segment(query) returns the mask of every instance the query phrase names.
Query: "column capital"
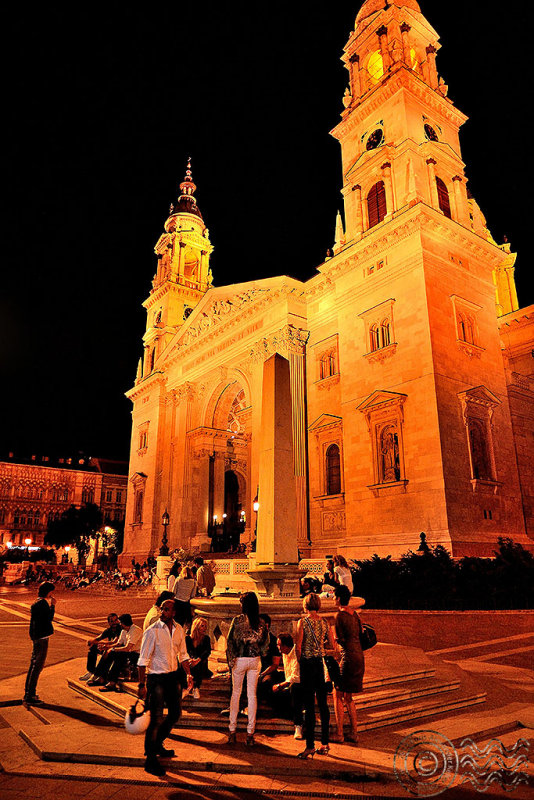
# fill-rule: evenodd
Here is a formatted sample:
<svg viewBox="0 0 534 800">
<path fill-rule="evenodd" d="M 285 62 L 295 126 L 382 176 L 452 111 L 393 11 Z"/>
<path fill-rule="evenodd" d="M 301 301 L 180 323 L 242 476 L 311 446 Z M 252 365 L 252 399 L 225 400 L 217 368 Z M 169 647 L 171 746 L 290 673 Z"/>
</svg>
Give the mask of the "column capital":
<svg viewBox="0 0 534 800">
<path fill-rule="evenodd" d="M 463 180 L 462 176 L 458 175 L 455 175 L 452 179 L 453 182 L 463 182 Z"/>
<path fill-rule="evenodd" d="M 387 27 L 384 25 L 382 25 L 376 32 L 379 37 L 386 36 L 388 31 Z"/>
<path fill-rule="evenodd" d="M 431 45 L 430 45 L 426 47 L 426 50 L 427 54 L 436 54 L 437 50 L 435 46 Z"/>
<path fill-rule="evenodd" d="M 360 56 L 357 54 L 355 53 L 349 57 L 349 62 L 352 64 L 361 62 L 360 61 Z"/>
<path fill-rule="evenodd" d="M 381 169 L 383 170 L 392 168 L 391 167 L 391 164 L 388 160 L 381 165 Z"/>
<path fill-rule="evenodd" d="M 186 243 L 182 241 L 179 242 L 179 246 L 180 248 L 184 248 L 186 247 Z"/>
<path fill-rule="evenodd" d="M 352 191 L 361 191 L 361 185 L 357 184 L 356 184 L 352 187 Z"/>
<path fill-rule="evenodd" d="M 431 157 L 426 160 L 427 165 L 436 165 L 437 163 L 435 159 Z"/>
<path fill-rule="evenodd" d="M 402 33 L 407 33 L 411 30 L 411 26 L 408 23 L 404 22 L 403 22 L 400 27 L 401 34 Z"/>
</svg>

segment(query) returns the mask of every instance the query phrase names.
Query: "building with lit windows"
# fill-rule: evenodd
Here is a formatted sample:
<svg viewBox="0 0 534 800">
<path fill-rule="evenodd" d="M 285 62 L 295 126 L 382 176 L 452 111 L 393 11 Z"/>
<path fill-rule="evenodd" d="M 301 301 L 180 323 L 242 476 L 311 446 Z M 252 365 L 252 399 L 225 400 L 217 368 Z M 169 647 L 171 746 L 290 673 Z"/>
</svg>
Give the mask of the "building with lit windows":
<svg viewBox="0 0 534 800">
<path fill-rule="evenodd" d="M 14 453 L 9 453 L 6 458 L 0 459 L 0 545 L 10 542 L 15 546 L 23 545 L 26 539 L 31 539 L 34 546 L 43 545 L 49 520 L 57 518 L 72 505 L 79 507 L 86 503 L 95 503 L 102 510 L 103 523 L 110 525 L 123 522 L 125 516 L 127 485 L 127 463 L 83 456 L 58 458 L 34 455 L 27 459 L 15 457 Z"/>
<path fill-rule="evenodd" d="M 306 283 L 284 276 L 214 288 L 209 265 L 212 244 L 197 202 L 190 165 L 156 248 L 157 267 L 146 306 L 147 320 L 143 354 L 132 390 L 133 418 L 124 558 L 158 550 L 163 512 L 169 510 L 169 545 L 209 549 L 222 531 L 250 545 L 256 525 L 255 500 L 262 514 L 262 488 L 258 480 L 264 361 L 276 352 L 288 360 L 291 379 L 291 408 L 297 512 L 293 531 L 302 556 L 318 557 L 337 552 L 356 558 L 401 553 L 417 548 L 422 530 L 431 544 L 442 544 L 455 555 L 492 555 L 498 536 L 508 536 L 530 547 L 534 536 L 534 360 L 534 306 L 518 309 L 511 245 L 494 242 L 478 203 L 470 193 L 458 134 L 467 117 L 453 105 L 437 66 L 438 36 L 415 0 L 365 0 L 343 53 L 349 81 L 340 122 L 331 133 L 342 146 L 344 221 L 338 216 L 334 249 Z"/>
</svg>

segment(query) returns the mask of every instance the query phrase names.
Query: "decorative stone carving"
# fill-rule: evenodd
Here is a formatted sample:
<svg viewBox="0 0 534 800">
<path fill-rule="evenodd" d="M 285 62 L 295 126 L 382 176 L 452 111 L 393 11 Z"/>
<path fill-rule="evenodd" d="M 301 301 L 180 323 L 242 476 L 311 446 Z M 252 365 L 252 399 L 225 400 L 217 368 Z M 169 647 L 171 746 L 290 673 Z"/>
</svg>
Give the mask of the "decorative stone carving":
<svg viewBox="0 0 534 800">
<path fill-rule="evenodd" d="M 280 351 L 287 353 L 293 353 L 299 355 L 303 355 L 310 335 L 309 331 L 302 329 L 298 329 L 291 325 L 287 325 L 275 333 L 259 341 L 250 352 L 250 357 L 252 361 L 259 362 L 265 360 Z"/>
<path fill-rule="evenodd" d="M 324 533 L 337 533 L 346 529 L 346 515 L 344 511 L 327 511 L 322 513 L 322 528 Z"/>
</svg>

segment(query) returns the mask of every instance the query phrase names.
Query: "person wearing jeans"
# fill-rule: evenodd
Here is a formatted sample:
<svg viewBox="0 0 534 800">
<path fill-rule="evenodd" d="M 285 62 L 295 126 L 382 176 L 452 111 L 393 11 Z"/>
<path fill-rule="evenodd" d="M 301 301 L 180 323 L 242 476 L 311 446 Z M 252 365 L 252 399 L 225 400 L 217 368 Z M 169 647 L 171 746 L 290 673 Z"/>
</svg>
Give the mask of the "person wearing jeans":
<svg viewBox="0 0 534 800">
<path fill-rule="evenodd" d="M 232 620 L 227 641 L 227 655 L 228 663 L 232 673 L 232 692 L 230 704 L 229 736 L 227 741 L 231 744 L 236 744 L 237 719 L 239 711 L 239 701 L 244 680 L 246 675 L 248 710 L 247 737 L 246 743 L 253 747 L 257 708 L 257 685 L 261 667 L 261 657 L 265 655 L 269 642 L 267 624 L 259 617 L 259 605 L 257 595 L 253 592 L 246 592 L 240 599 L 243 613 Z"/>
<path fill-rule="evenodd" d="M 41 705 L 42 702 L 36 693 L 38 679 L 46 661 L 49 639 L 54 632 L 52 622 L 55 612 L 55 598 L 52 594 L 56 586 L 48 580 L 40 584 L 38 591 L 38 599 L 31 607 L 30 628 L 29 633 L 33 643 L 33 647 L 29 670 L 26 678 L 23 702 L 27 705 Z"/>
</svg>

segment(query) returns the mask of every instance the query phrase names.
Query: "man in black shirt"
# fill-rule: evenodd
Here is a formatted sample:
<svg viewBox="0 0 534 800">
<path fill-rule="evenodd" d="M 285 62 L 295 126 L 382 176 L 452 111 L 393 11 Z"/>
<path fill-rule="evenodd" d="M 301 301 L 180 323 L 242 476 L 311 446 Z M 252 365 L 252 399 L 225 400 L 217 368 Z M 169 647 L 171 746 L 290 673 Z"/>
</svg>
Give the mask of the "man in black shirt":
<svg viewBox="0 0 534 800">
<path fill-rule="evenodd" d="M 80 677 L 80 681 L 87 681 L 92 680 L 96 672 L 97 659 L 100 653 L 103 659 L 108 655 L 107 648 L 103 647 L 105 640 L 107 643 L 118 640 L 122 630 L 118 615 L 114 613 L 110 613 L 107 618 L 108 626 L 103 632 L 96 637 L 88 641 L 89 651 L 87 657 L 86 669 L 87 671 L 84 675 Z"/>
<path fill-rule="evenodd" d="M 266 623 L 269 633 L 269 643 L 266 655 L 261 658 L 261 670 L 258 682 L 258 697 L 263 699 L 272 705 L 273 701 L 272 687 L 283 679 L 283 672 L 280 671 L 282 659 L 281 653 L 277 644 L 277 637 L 270 631 L 271 623 L 271 617 L 267 614 L 259 614 L 260 618 Z"/>
<path fill-rule="evenodd" d="M 40 584 L 38 592 L 38 599 L 31 607 L 31 613 L 29 633 L 33 643 L 33 647 L 30 665 L 27 675 L 23 702 L 27 705 L 42 705 L 42 702 L 36 693 L 38 679 L 46 661 L 49 639 L 54 632 L 52 622 L 55 611 L 55 598 L 52 594 L 56 586 L 48 580 Z"/>
</svg>

